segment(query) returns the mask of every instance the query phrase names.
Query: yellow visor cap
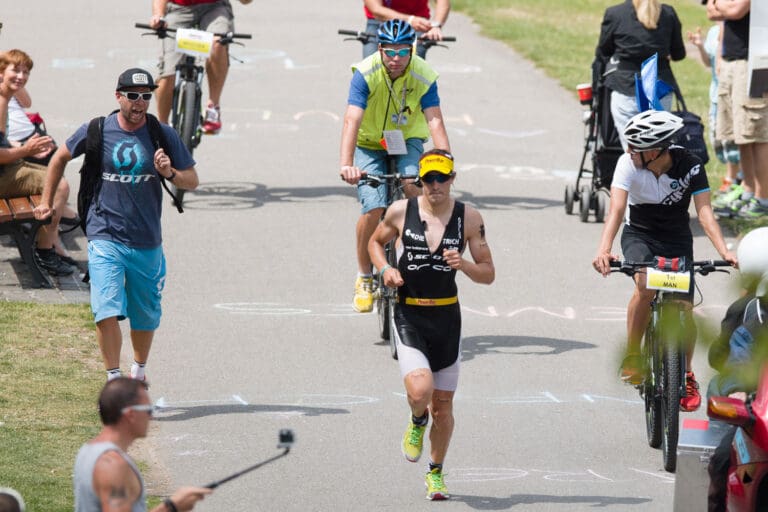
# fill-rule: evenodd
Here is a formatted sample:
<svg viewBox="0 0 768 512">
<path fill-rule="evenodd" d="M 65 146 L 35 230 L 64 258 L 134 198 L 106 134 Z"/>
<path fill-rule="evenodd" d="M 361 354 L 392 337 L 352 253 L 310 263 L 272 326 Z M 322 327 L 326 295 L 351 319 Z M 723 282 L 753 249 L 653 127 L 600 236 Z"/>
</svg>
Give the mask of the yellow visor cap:
<svg viewBox="0 0 768 512">
<path fill-rule="evenodd" d="M 419 162 L 419 176 L 422 177 L 431 172 L 438 172 L 449 176 L 453 171 L 454 165 L 452 159 L 446 156 L 436 154 L 432 154 L 422 158 Z"/>
</svg>

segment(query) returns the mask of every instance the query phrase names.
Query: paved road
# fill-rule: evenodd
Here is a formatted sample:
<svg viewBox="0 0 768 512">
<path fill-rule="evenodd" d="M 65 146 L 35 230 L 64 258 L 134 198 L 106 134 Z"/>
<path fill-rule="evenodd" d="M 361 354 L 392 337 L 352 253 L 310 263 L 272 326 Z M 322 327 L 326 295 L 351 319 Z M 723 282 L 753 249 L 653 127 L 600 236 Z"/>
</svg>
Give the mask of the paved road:
<svg viewBox="0 0 768 512">
<path fill-rule="evenodd" d="M 224 133 L 204 140 L 196 155 L 202 183 L 182 216 L 167 207 L 163 225 L 170 271 L 164 299 L 164 318 L 149 365 L 153 397 L 166 407 L 156 423 L 151 449 L 171 485 L 205 483 L 274 454 L 279 428 L 293 428 L 298 442 L 289 457 L 222 487 L 197 510 L 425 510 L 422 477 L 426 463 L 404 463 L 397 446 L 408 416 L 398 369 L 376 336 L 376 317 L 352 313 L 350 302 L 355 271 L 353 228 L 358 209 L 352 190 L 337 179 L 338 149 L 350 64 L 361 55 L 357 43 L 343 43 L 335 29 L 362 27 L 359 6 L 333 0 L 322 5 L 255 2 L 249 6 L 235 5 L 239 31 L 252 32 L 255 39 L 232 51 L 243 62 L 233 62 L 223 105 Z M 624 309 L 632 284 L 624 277 L 600 278 L 589 267 L 602 225 L 563 215 L 562 198 L 565 179 L 572 180 L 582 147 L 581 109 L 574 97 L 506 47 L 482 37 L 466 17 L 454 13 L 445 31 L 460 38 L 449 50 L 433 49 L 428 57 L 441 74 L 440 89 L 459 172 L 454 193 L 483 212 L 497 268 L 497 282 L 487 288 L 460 278 L 464 323 L 462 379 L 456 401 L 456 429 L 446 466 L 446 480 L 455 499 L 441 506 L 451 510 L 648 511 L 671 510 L 674 476 L 662 470 L 660 453 L 647 447 L 640 398 L 616 380 Z M 54 0 L 40 0 L 30 4 L 18 2 L 4 8 L 2 47 L 24 47 L 36 58 L 30 89 L 54 136 L 62 142 L 78 123 L 115 107 L 111 91 L 118 72 L 132 65 L 152 66 L 157 44 L 131 27 L 148 16 L 149 2 L 110 3 L 69 0 L 66 10 Z M 724 275 L 704 279 L 702 312 L 718 319 L 733 296 Z M 702 258 L 716 255 L 697 230 L 696 249 Z M 34 294 L 51 301 L 71 300 L 72 293 Z M 695 360 L 701 378 L 707 375 L 703 348 Z M 76 182 L 78 161 L 67 169 L 69 179 Z M 69 242 L 78 250 L 84 242 L 77 237 Z"/>
</svg>

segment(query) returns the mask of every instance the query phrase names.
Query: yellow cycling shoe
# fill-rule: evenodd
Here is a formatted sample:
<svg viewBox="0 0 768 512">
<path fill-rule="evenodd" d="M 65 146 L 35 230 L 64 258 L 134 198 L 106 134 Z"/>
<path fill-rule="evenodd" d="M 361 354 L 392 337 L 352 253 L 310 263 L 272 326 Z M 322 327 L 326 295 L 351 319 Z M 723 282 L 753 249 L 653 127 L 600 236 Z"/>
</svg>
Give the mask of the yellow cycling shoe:
<svg viewBox="0 0 768 512">
<path fill-rule="evenodd" d="M 367 313 L 372 311 L 373 307 L 373 297 L 372 292 L 373 282 L 372 277 L 362 277 L 358 276 L 355 286 L 355 295 L 353 301 L 353 306 L 355 310 L 361 313 Z"/>
</svg>

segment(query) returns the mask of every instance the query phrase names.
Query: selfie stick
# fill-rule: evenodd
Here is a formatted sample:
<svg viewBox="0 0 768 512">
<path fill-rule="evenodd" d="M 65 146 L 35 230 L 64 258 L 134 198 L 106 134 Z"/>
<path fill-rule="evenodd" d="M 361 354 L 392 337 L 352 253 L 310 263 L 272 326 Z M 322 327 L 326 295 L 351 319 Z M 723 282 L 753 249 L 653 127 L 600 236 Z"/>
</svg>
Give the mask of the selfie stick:
<svg viewBox="0 0 768 512">
<path fill-rule="evenodd" d="M 293 431 L 289 429 L 281 429 L 279 433 L 279 443 L 277 447 L 279 449 L 284 449 L 284 451 L 279 454 L 233 474 L 227 477 L 204 486 L 205 488 L 214 489 L 223 484 L 261 467 L 287 455 L 289 452 L 294 442 L 294 438 Z"/>
</svg>

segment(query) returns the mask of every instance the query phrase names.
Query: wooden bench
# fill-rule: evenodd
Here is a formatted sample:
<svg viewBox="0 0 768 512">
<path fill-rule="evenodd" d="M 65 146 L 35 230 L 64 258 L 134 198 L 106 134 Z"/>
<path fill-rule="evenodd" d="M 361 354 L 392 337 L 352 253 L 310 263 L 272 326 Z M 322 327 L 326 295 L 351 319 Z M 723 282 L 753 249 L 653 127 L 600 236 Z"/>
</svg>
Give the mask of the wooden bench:
<svg viewBox="0 0 768 512">
<path fill-rule="evenodd" d="M 0 199 L 0 235 L 11 235 L 14 239 L 22 259 L 30 270 L 34 284 L 40 288 L 53 288 L 54 285 L 46 271 L 41 268 L 35 254 L 35 246 L 37 233 L 40 227 L 51 222 L 50 217 L 44 221 L 39 221 L 34 218 L 33 208 L 41 202 L 41 195 Z"/>
</svg>

